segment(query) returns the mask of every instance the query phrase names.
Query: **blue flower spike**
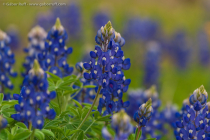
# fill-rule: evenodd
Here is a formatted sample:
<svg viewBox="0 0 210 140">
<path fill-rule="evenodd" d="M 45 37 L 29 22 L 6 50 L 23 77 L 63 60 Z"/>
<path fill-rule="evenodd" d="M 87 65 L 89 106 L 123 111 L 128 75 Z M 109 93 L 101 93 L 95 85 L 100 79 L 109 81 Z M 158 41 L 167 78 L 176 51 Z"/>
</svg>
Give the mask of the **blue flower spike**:
<svg viewBox="0 0 210 140">
<path fill-rule="evenodd" d="M 10 48 L 10 39 L 8 35 L 4 32 L 1 29 L 0 31 L 0 93 L 4 93 L 4 100 L 8 100 L 12 98 L 11 97 L 9 93 L 5 93 L 5 89 L 8 88 L 6 89 L 12 90 L 14 87 L 10 79 L 10 77 L 16 77 L 17 75 L 17 73 L 13 71 L 13 66 L 15 62 L 14 53 L 13 54 Z"/>
<path fill-rule="evenodd" d="M 28 35 L 29 44 L 27 48 L 24 49 L 24 52 L 28 54 L 27 55 L 25 58 L 25 62 L 23 64 L 24 69 L 25 67 L 25 72 L 21 74 L 24 78 L 28 73 L 29 70 L 32 69 L 34 61 L 34 59 L 37 59 L 38 58 L 38 54 L 42 52 L 44 52 L 45 48 L 45 39 L 47 35 L 47 34 L 43 28 L 39 26 L 34 26 L 36 27 L 32 28 Z"/>
<path fill-rule="evenodd" d="M 55 98 L 56 94 L 55 92 L 49 92 L 48 89 L 47 75 L 44 71 L 40 66 L 38 61 L 35 59 L 34 61 L 33 68 L 29 71 L 27 76 L 26 76 L 23 81 L 23 85 L 20 94 L 15 94 L 13 95 L 14 99 L 18 100 L 18 104 L 15 105 L 16 114 L 12 114 L 11 117 L 15 120 L 20 122 L 24 122 L 28 127 L 33 126 L 34 129 L 42 129 L 44 124 L 44 118 L 53 119 L 55 118 L 56 114 L 54 110 L 55 109 L 50 109 L 49 104 L 51 100 Z"/>
<path fill-rule="evenodd" d="M 210 108 L 210 102 L 207 103 L 206 100 L 207 102 L 208 95 L 203 85 L 196 89 L 190 97 L 189 100 L 189 104 L 182 108 L 182 112 L 180 115 L 179 119 L 176 123 L 177 130 L 175 131 L 175 135 L 177 140 L 186 140 L 190 139 L 203 140 L 209 140 L 210 138 L 210 129 L 209 125 L 210 113 L 209 114 Z"/>
<path fill-rule="evenodd" d="M 61 23 L 59 18 L 57 18 L 55 24 L 49 32 L 48 32 L 45 43 L 45 50 L 42 52 L 38 54 L 38 60 L 43 70 L 48 71 L 60 77 L 63 77 L 71 75 L 74 69 L 67 63 L 68 56 L 72 53 L 73 50 L 72 47 L 67 47 L 66 45 L 66 41 L 68 37 L 66 30 L 64 28 Z"/>
<path fill-rule="evenodd" d="M 111 127 L 112 127 L 115 132 L 116 135 L 114 139 L 127 139 L 128 136 L 132 133 L 133 133 L 133 127 L 131 123 L 131 119 L 130 118 L 124 110 L 123 109 L 121 110 L 117 113 L 115 113 L 112 117 Z M 108 132 L 107 134 L 107 129 L 105 132 L 106 127 L 105 126 L 102 130 L 102 136 L 103 136 L 105 140 L 108 140 L 113 139 L 110 133 Z"/>
<path fill-rule="evenodd" d="M 127 92 L 131 80 L 125 78 L 123 70 L 127 70 L 129 69 L 131 65 L 130 60 L 129 58 L 125 58 L 124 53 L 121 48 L 125 44 L 125 40 L 122 38 L 120 34 L 116 32 L 112 26 L 111 22 L 110 21 L 104 26 L 103 26 L 99 29 L 95 38 L 95 40 L 98 45 L 95 46 L 95 50 L 90 52 L 90 55 L 91 59 L 88 64 L 87 62 L 83 64 L 84 68 L 88 71 L 84 72 L 84 78 L 89 81 L 92 80 L 99 84 L 97 89 L 101 89 L 99 93 L 102 94 L 102 98 L 99 99 L 98 111 L 101 113 L 103 108 L 107 108 L 106 109 L 103 114 L 103 115 L 112 114 L 119 111 L 123 108 L 125 108 L 129 106 L 129 102 L 123 102 L 122 97 L 123 97 L 123 93 Z"/>
</svg>

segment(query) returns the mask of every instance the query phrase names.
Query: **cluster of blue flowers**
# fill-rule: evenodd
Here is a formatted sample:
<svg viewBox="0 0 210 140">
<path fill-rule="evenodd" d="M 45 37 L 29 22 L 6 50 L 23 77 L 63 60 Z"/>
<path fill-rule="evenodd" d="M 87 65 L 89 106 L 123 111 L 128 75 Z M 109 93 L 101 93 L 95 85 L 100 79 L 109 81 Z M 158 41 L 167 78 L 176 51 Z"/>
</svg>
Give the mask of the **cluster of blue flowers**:
<svg viewBox="0 0 210 140">
<path fill-rule="evenodd" d="M 9 44 L 10 46 L 10 39 L 7 35 L 7 34 L 0 30 L 0 93 L 4 93 L 5 94 L 4 97 L 5 100 L 10 99 L 10 94 L 6 94 L 5 88 L 12 90 L 14 86 L 9 78 L 10 76 L 12 77 L 16 77 L 18 73 L 14 72 L 13 68 L 12 68 L 15 62 L 14 55 L 11 50 Z"/>
<path fill-rule="evenodd" d="M 207 93 L 203 86 L 201 86 L 201 87 L 195 90 L 191 96 L 190 95 L 189 102 L 190 104 L 185 106 L 182 110 L 179 121 L 176 122 L 177 130 L 175 131 L 176 139 L 179 140 L 186 140 L 190 139 L 197 140 L 206 140 L 210 139 L 210 128 L 209 123 L 210 115 L 209 110 L 210 112 L 210 104 L 209 102 L 207 103 L 208 94 Z"/>
<path fill-rule="evenodd" d="M 102 130 L 102 135 L 105 140 L 109 140 L 113 139 L 118 140 L 123 140 L 127 139 L 130 134 L 133 133 L 133 126 L 132 126 L 130 117 L 128 116 L 124 110 L 122 110 L 112 116 L 111 126 L 114 130 L 115 131 L 115 135 L 114 139 L 113 137 L 109 132 L 105 126 Z"/>
<path fill-rule="evenodd" d="M 34 59 L 37 59 L 38 58 L 38 54 L 43 52 L 45 49 L 45 39 L 47 35 L 47 34 L 43 28 L 39 26 L 37 26 L 33 28 L 32 29 L 29 33 L 28 35 L 29 45 L 28 47 L 24 49 L 24 52 L 28 53 L 27 54 L 27 56 L 25 58 L 25 62 L 23 64 L 24 69 L 25 67 L 25 72 L 22 73 L 22 76 L 25 77 L 28 73 L 29 71 L 33 66 Z"/>
<path fill-rule="evenodd" d="M 162 118 L 161 112 L 158 110 L 161 104 L 161 102 L 158 97 L 158 94 L 155 88 L 155 86 L 153 86 L 149 89 L 144 91 L 143 90 L 139 90 L 131 91 L 128 93 L 128 100 L 133 102 L 130 102 L 130 106 L 126 110 L 129 115 L 129 116 L 133 117 L 134 113 L 136 116 L 134 117 L 138 117 L 142 118 L 143 119 L 140 125 L 145 127 L 142 128 L 142 135 L 141 139 L 143 140 L 147 138 L 148 133 L 151 137 L 155 138 L 160 139 L 163 134 L 165 134 L 164 122 L 165 122 Z M 135 111 L 139 109 L 140 105 L 141 106 L 146 102 L 150 99 L 152 99 L 152 110 L 151 114 L 148 114 L 147 117 L 143 117 L 143 113 L 142 116 L 142 117 L 139 116 L 138 112 Z M 150 119 L 150 121 L 147 120 Z M 138 122 L 139 124 L 139 121 Z"/>
<path fill-rule="evenodd" d="M 100 45 L 95 45 L 95 50 L 90 52 L 91 59 L 89 63 L 84 63 L 84 67 L 88 72 L 84 72 L 84 78 L 87 80 L 93 80 L 97 81 L 99 87 L 97 88 L 100 90 L 100 94 L 102 94 L 102 98 L 99 99 L 98 111 L 101 113 L 103 108 L 105 107 L 104 115 L 109 114 L 113 112 L 117 112 L 123 108 L 129 106 L 129 102 L 123 102 L 122 97 L 124 92 L 125 93 L 128 89 L 128 87 L 131 81 L 130 79 L 126 79 L 124 75 L 123 70 L 127 70 L 131 67 L 130 59 L 124 57 L 124 53 L 121 49 L 121 47 L 125 44 L 125 40 L 123 39 L 119 33 L 115 32 L 115 31 L 112 27 L 110 20 L 106 25 L 101 27 L 101 29 L 99 29 L 95 38 L 96 43 Z"/>
<path fill-rule="evenodd" d="M 54 110 L 55 109 L 50 109 L 49 104 L 50 101 L 56 97 L 56 93 L 54 91 L 49 93 L 48 89 L 47 74 L 41 69 L 39 64 L 37 60 L 35 58 L 33 67 L 29 72 L 29 73 L 24 79 L 22 88 L 20 94 L 15 94 L 13 95 L 14 99 L 18 100 L 18 104 L 15 105 L 15 109 L 18 113 L 16 114 L 11 115 L 12 118 L 17 121 L 24 122 L 28 127 L 32 124 L 33 127 L 38 129 L 42 129 L 44 124 L 44 118 L 53 119 L 55 118 L 56 114 Z"/>
<path fill-rule="evenodd" d="M 133 18 L 129 19 L 124 28 L 123 36 L 124 35 L 127 41 L 127 38 L 129 41 L 134 40 L 139 40 L 144 41 L 153 40 L 157 39 L 159 30 L 159 26 L 157 22 L 153 20 L 150 19 Z"/>
<path fill-rule="evenodd" d="M 72 47 L 67 47 L 65 44 L 66 40 L 68 36 L 67 33 L 64 28 L 61 24 L 59 19 L 58 17 L 55 24 L 52 28 L 48 33 L 45 44 L 45 50 L 38 54 L 38 60 L 41 66 L 45 71 L 48 70 L 52 73 L 60 77 L 64 77 L 69 75 L 72 74 L 73 70 L 73 67 L 70 67 L 68 63 L 67 62 L 67 57 L 71 54 L 73 50 Z"/>
<path fill-rule="evenodd" d="M 153 85 L 159 86 L 158 85 L 159 76 L 160 55 L 160 47 L 158 43 L 156 42 L 149 42 L 148 45 L 146 54 L 144 64 L 144 70 L 145 68 L 144 75 L 144 84 L 146 88 L 148 88 L 152 86 Z"/>
</svg>

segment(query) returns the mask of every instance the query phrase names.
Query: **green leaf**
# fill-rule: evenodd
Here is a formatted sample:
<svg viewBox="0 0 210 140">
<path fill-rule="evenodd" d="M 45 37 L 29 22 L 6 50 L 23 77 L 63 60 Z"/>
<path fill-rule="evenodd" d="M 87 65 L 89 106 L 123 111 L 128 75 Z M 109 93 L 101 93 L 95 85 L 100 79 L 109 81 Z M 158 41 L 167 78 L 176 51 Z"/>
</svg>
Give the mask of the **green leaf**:
<svg viewBox="0 0 210 140">
<path fill-rule="evenodd" d="M 24 140 L 28 138 L 31 134 L 32 133 L 28 130 L 26 130 L 20 133 L 18 133 L 14 136 L 13 140 Z"/>
<path fill-rule="evenodd" d="M 4 94 L 2 93 L 0 93 L 0 103 L 1 105 L 4 97 Z"/>
<path fill-rule="evenodd" d="M 134 137 L 135 139 L 135 134 L 130 134 L 128 138 L 128 140 L 135 140 Z"/>
<path fill-rule="evenodd" d="M 58 89 L 63 81 L 64 80 L 60 79 L 56 82 L 56 86 L 55 84 L 56 87 L 54 88 Z"/>
<path fill-rule="evenodd" d="M 69 136 L 82 130 L 72 130 L 72 131 L 68 129 L 70 131 L 66 131 L 66 136 Z"/>
<path fill-rule="evenodd" d="M 3 116 L 7 118 L 10 118 L 11 115 L 5 110 L 3 111 L 2 112 Z"/>
<path fill-rule="evenodd" d="M 84 138 L 84 132 L 82 130 L 77 138 L 79 140 L 83 140 Z"/>
<path fill-rule="evenodd" d="M 9 132 L 7 129 L 4 129 L 0 131 L 0 139 L 3 140 L 8 140 L 8 136 Z"/>
<path fill-rule="evenodd" d="M 82 105 L 77 101 L 73 99 L 72 99 L 74 103 L 75 101 L 75 103 L 78 107 L 82 109 Z"/>
<path fill-rule="evenodd" d="M 11 134 L 14 135 L 15 135 L 18 128 L 19 127 L 15 126 L 11 129 Z"/>
<path fill-rule="evenodd" d="M 6 105 L 2 106 L 1 110 L 4 110 L 9 108 L 13 105 Z"/>
<path fill-rule="evenodd" d="M 47 79 L 49 86 L 55 86 L 55 84 L 52 78 L 51 77 L 47 78 Z"/>
<path fill-rule="evenodd" d="M 106 115 L 108 116 L 104 116 L 97 119 L 96 121 L 110 121 L 110 119 L 111 115 Z"/>
<path fill-rule="evenodd" d="M 97 86 L 93 85 L 87 85 L 83 86 L 83 88 L 95 88 Z"/>
<path fill-rule="evenodd" d="M 79 113 L 76 111 L 77 110 L 72 107 L 69 107 L 69 110 L 73 113 L 78 117 L 80 117 Z"/>
<path fill-rule="evenodd" d="M 156 138 L 148 138 L 150 139 L 145 139 L 148 140 L 156 140 Z"/>
<path fill-rule="evenodd" d="M 27 126 L 23 123 L 19 122 L 18 121 L 15 125 L 21 128 L 27 129 Z"/>
<path fill-rule="evenodd" d="M 92 105 L 93 104 L 83 103 L 82 102 L 83 105 L 90 108 Z M 93 110 L 97 110 L 97 106 L 94 105 Z"/>
<path fill-rule="evenodd" d="M 70 92 L 73 91 L 73 88 L 69 86 L 59 86 L 57 89 L 68 91 Z"/>
<path fill-rule="evenodd" d="M 57 127 L 56 126 L 60 123 L 62 122 L 59 120 L 53 120 L 49 122 L 43 127 L 46 129 L 50 129 L 51 126 Z"/>
<path fill-rule="evenodd" d="M 138 139 L 140 139 L 142 132 L 140 129 L 139 136 L 138 133 L 139 128 L 137 128 L 135 132 L 135 139 Z M 138 138 L 137 138 L 137 134 L 138 136 Z"/>
<path fill-rule="evenodd" d="M 45 136 L 43 132 L 38 129 L 36 129 L 35 132 L 35 137 L 39 139 L 40 140 L 44 140 L 45 138 Z"/>
<path fill-rule="evenodd" d="M 45 72 L 50 75 L 53 81 L 57 81 L 60 80 L 60 76 L 59 78 L 56 74 L 55 76 L 54 74 L 47 71 Z"/>
<path fill-rule="evenodd" d="M 45 129 L 40 130 L 46 135 L 48 136 L 55 137 L 54 133 L 52 131 Z"/>
</svg>

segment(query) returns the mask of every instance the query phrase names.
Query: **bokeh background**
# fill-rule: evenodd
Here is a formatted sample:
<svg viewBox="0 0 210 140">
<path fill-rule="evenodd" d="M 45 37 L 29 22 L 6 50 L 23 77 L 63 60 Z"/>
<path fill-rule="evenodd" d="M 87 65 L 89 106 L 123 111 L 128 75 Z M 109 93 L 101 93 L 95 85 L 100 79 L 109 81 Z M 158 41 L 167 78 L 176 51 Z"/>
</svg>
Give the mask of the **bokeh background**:
<svg viewBox="0 0 210 140">
<path fill-rule="evenodd" d="M 209 48 L 210 34 L 210 3 L 206 0 L 115 0 L 90 0 L 64 1 L 45 0 L 44 2 L 53 2 L 66 3 L 66 6 L 3 6 L 2 3 L 13 2 L 11 3 L 28 2 L 44 3 L 40 0 L 6 0 L 0 0 L 0 29 L 8 33 L 12 37 L 12 42 L 11 46 L 16 56 L 15 70 L 20 74 L 23 69 L 22 66 L 26 54 L 22 51 L 28 44 L 28 34 L 32 27 L 40 24 L 47 32 L 54 24 L 56 17 L 60 17 L 62 24 L 69 34 L 68 45 L 73 47 L 73 53 L 69 59 L 69 63 L 74 64 L 82 60 L 89 50 L 93 50 L 96 44 L 94 39 L 98 29 L 110 20 L 116 31 L 120 33 L 125 38 L 126 42 L 124 48 L 125 56 L 131 58 L 131 69 L 125 72 L 126 77 L 131 78 L 132 81 L 129 89 L 145 89 L 156 83 L 163 106 L 169 103 L 177 104 L 178 108 L 182 106 L 182 101 L 190 95 L 194 90 L 203 84 L 208 92 L 210 89 L 210 52 Z M 19 85 L 15 85 L 14 93 L 19 91 Z M 20 77 L 12 80 L 15 83 L 19 83 Z"/>
</svg>

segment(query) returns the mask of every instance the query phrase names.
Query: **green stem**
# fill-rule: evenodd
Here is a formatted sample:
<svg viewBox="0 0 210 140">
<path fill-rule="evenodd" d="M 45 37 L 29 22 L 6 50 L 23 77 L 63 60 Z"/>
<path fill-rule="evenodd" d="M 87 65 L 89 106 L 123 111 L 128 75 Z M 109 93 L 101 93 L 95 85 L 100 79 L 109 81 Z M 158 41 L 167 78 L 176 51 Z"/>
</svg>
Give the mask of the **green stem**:
<svg viewBox="0 0 210 140">
<path fill-rule="evenodd" d="M 139 135 L 142 127 L 140 125 L 138 128 L 137 137 L 136 135 L 136 140 L 138 140 Z"/>
<path fill-rule="evenodd" d="M 94 120 L 88 127 L 84 132 L 84 134 L 88 131 L 90 127 L 94 124 L 96 120 Z"/>
<path fill-rule="evenodd" d="M 34 128 L 30 137 L 30 140 L 34 140 L 35 130 Z"/>
<path fill-rule="evenodd" d="M 80 129 L 87 119 L 92 111 L 93 108 L 95 104 L 98 97 L 99 93 L 101 89 L 101 86 L 99 86 L 96 96 L 91 106 L 91 107 L 83 120 L 77 129 L 78 131 Z"/>
<path fill-rule="evenodd" d="M 30 122 L 29 121 L 29 125 L 28 128 L 30 132 L 32 128 L 32 123 Z M 30 137 L 27 139 L 30 140 Z"/>
</svg>

